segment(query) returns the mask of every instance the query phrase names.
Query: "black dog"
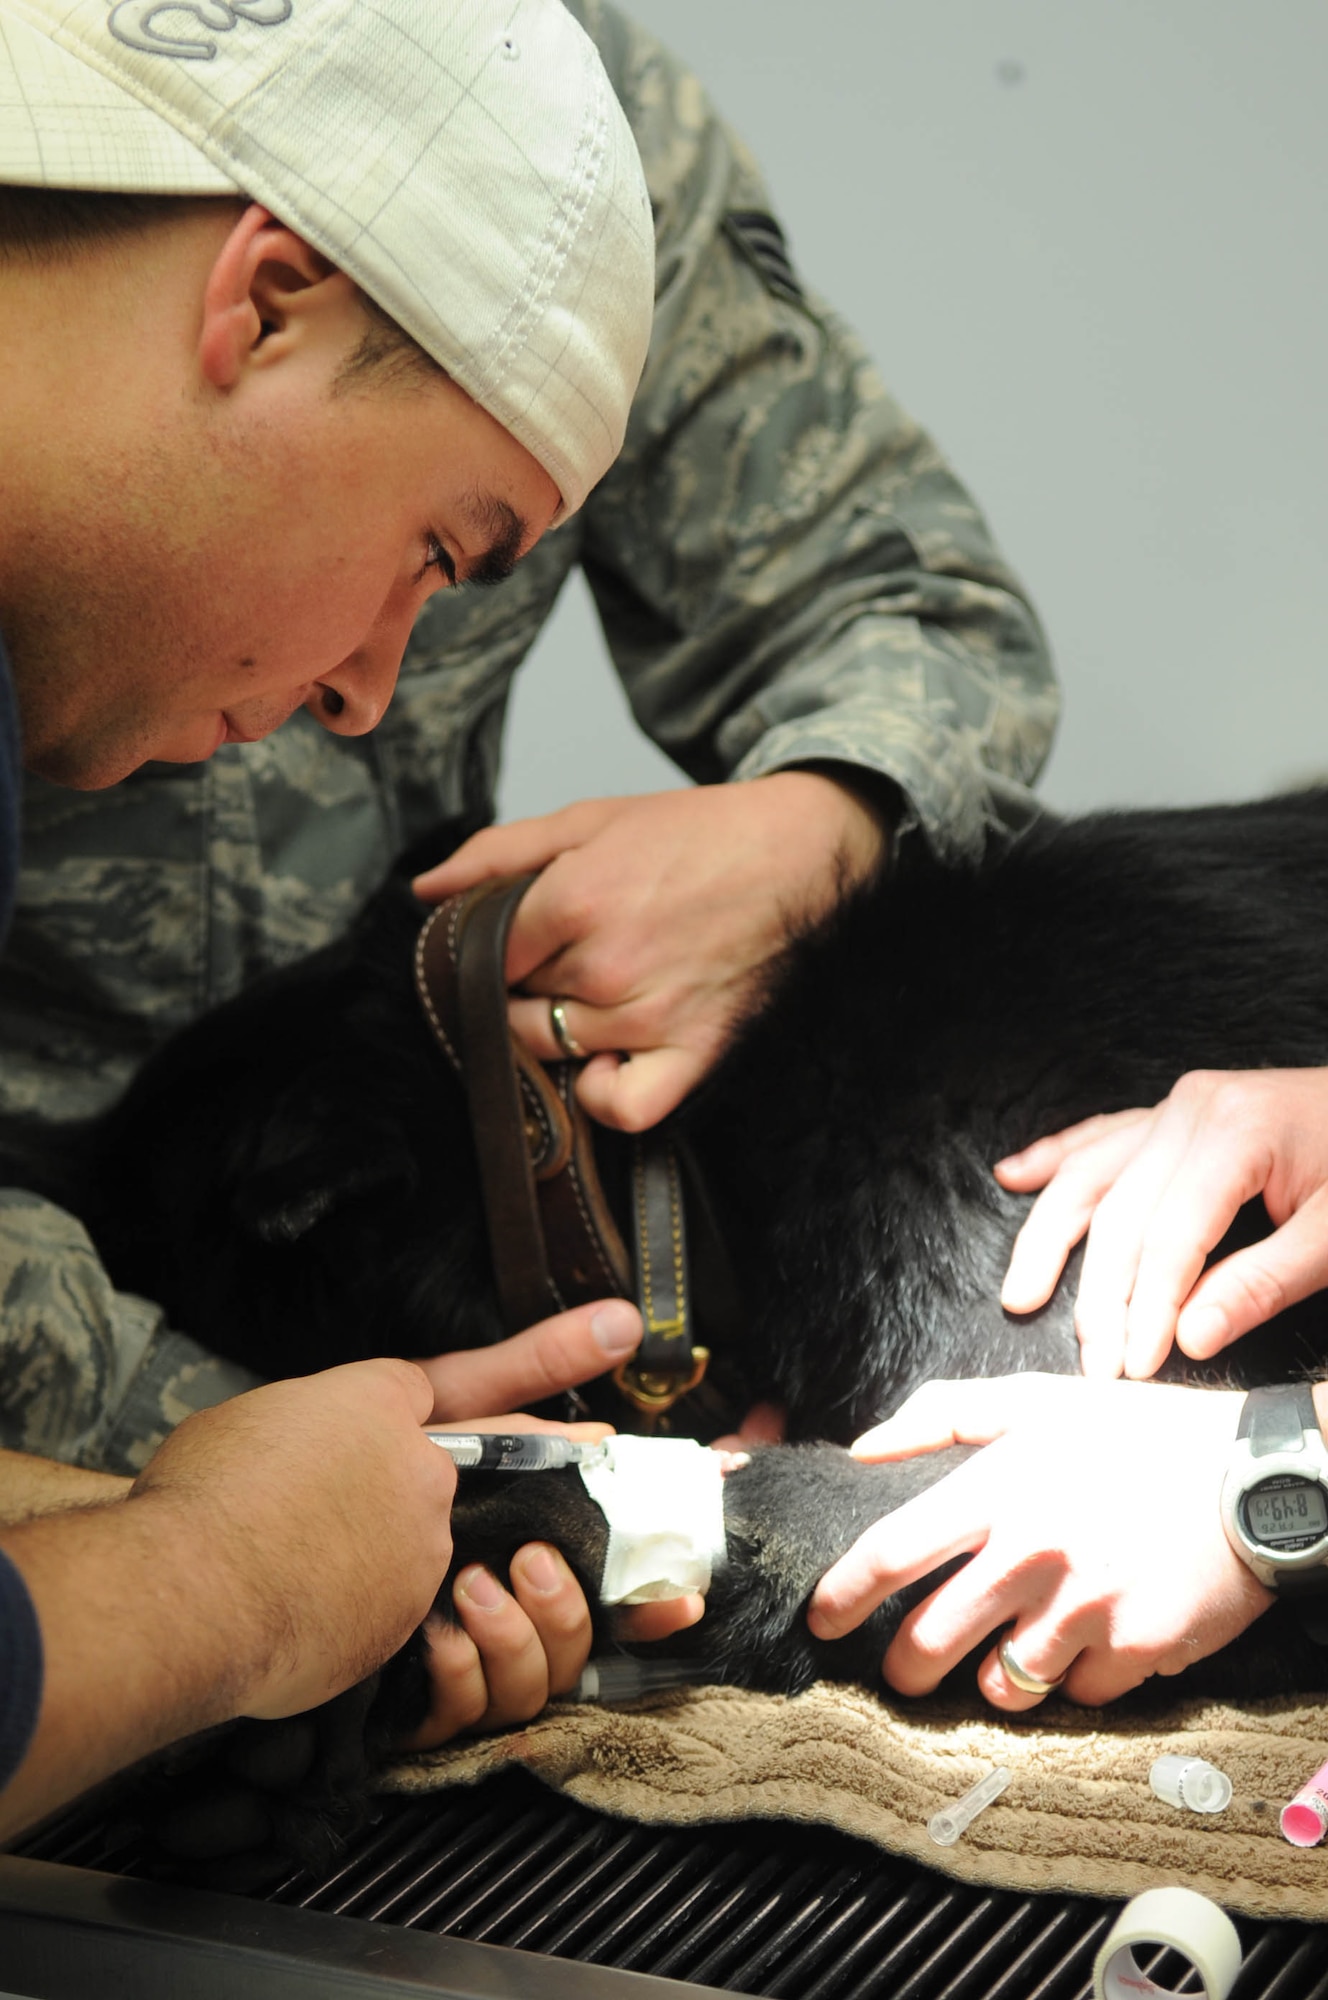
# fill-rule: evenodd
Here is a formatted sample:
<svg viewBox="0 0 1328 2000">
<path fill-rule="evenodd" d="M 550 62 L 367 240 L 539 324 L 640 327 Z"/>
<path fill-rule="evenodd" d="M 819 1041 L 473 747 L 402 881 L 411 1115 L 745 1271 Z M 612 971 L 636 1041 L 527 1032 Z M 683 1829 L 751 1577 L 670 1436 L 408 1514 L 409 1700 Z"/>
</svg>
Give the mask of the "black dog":
<svg viewBox="0 0 1328 2000">
<path fill-rule="evenodd" d="M 1012 1321 L 996 1303 L 1012 1240 L 1029 1204 L 993 1182 L 991 1161 L 1083 1115 L 1159 1100 L 1185 1069 L 1312 1065 L 1328 1061 L 1328 997 L 1319 964 L 1320 927 L 1328 904 L 1328 792 L 1246 806 L 1041 823 L 995 865 L 972 873 L 944 870 L 915 842 L 894 877 L 855 897 L 826 928 L 792 948 L 778 992 L 677 1121 L 704 1174 L 746 1309 L 737 1351 L 722 1356 L 735 1402 L 766 1396 L 789 1406 L 792 1436 L 847 1440 L 934 1375 L 1075 1368 L 1072 1270 L 1042 1314 Z M 461 1092 L 427 1031 L 410 979 L 420 905 L 394 880 L 372 901 L 345 939 L 266 981 L 169 1041 L 100 1128 L 82 1207 L 117 1283 L 155 1298 L 196 1338 L 268 1375 L 292 1375 L 378 1351 L 423 1355 L 494 1340 L 501 1333 Z M 1263 1330 L 1235 1360 L 1237 1379 L 1288 1379 L 1321 1359 L 1324 1314 L 1312 1305 Z"/>
<path fill-rule="evenodd" d="M 998 1307 L 999 1285 L 1028 1202 L 997 1187 L 992 1161 L 1086 1114 L 1158 1101 L 1184 1070 L 1328 1063 L 1328 987 L 1320 966 L 1328 884 L 1328 794 L 1314 792 L 1245 807 L 1042 822 L 997 861 L 970 873 L 943 869 L 914 841 L 894 873 L 853 898 L 820 932 L 792 944 L 777 992 L 677 1121 L 690 1154 L 700 1162 L 746 1313 L 715 1371 L 733 1414 L 758 1397 L 786 1404 L 792 1438 L 847 1441 L 931 1376 L 1078 1369 L 1072 1318 L 1075 1263 L 1041 1313 L 1014 1321 Z M 167 1044 L 96 1133 L 81 1203 L 116 1282 L 165 1303 L 177 1326 L 268 1375 L 298 1373 L 378 1351 L 422 1355 L 494 1340 L 500 1330 L 461 1092 L 426 1029 L 411 983 L 411 946 L 422 912 L 397 880 L 371 903 L 346 939 L 256 988 Z M 864 1526 L 949 1469 L 955 1455 L 866 1469 L 823 1445 L 765 1451 L 725 1483 L 730 1563 L 716 1580 L 701 1629 L 670 1643 L 733 1681 L 792 1692 L 820 1675 L 879 1685 L 880 1654 L 908 1599 L 891 1600 L 861 1631 L 829 1647 L 810 1638 L 802 1611 L 814 1581 Z M 604 1528 L 571 1474 L 464 1489 L 456 1516 L 459 1558 L 503 1565 L 532 1533 L 561 1540 L 594 1599 Z M 1318 1373 L 1328 1341 L 1321 1302 L 1307 1301 L 1203 1371 L 1173 1355 L 1166 1376 L 1248 1384 Z M 1196 1669 L 1204 1684 L 1261 1692 L 1324 1684 L 1323 1656 L 1265 1618 L 1225 1659 Z M 374 1744 L 419 1701 L 418 1665 L 407 1659 L 354 1701 L 353 1735 Z M 1260 1205 L 1237 1224 L 1245 1238 L 1268 1227 Z"/>
</svg>

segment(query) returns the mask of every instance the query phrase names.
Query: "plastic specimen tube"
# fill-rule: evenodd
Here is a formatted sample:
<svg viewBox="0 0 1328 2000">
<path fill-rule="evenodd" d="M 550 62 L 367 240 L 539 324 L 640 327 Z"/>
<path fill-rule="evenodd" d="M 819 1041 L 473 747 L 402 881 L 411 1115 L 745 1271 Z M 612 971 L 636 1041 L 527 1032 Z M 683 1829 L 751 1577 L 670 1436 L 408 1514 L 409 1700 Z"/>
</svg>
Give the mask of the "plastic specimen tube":
<svg viewBox="0 0 1328 2000">
<path fill-rule="evenodd" d="M 1010 1783 L 1011 1773 L 1007 1767 L 997 1767 L 951 1805 L 936 1813 L 927 1823 L 927 1834 L 936 1845 L 946 1846 L 954 1845 L 975 1817 L 1000 1795 Z"/>
<path fill-rule="evenodd" d="M 1154 1794 L 1168 1804 L 1201 1813 L 1215 1813 L 1225 1809 L 1232 1797 L 1232 1782 L 1226 1774 L 1204 1759 L 1179 1755 L 1167 1755 L 1157 1759 L 1150 1768 L 1149 1781 Z"/>
</svg>

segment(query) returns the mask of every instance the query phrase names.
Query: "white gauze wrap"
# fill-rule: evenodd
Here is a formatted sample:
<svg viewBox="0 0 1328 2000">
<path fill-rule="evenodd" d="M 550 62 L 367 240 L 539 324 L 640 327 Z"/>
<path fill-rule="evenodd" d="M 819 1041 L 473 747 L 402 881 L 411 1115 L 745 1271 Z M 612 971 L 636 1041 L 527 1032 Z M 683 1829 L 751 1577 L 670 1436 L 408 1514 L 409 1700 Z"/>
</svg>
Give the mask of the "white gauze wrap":
<svg viewBox="0 0 1328 2000">
<path fill-rule="evenodd" d="M 723 1456 L 688 1440 L 616 1436 L 608 1439 L 604 1459 L 579 1468 L 585 1488 L 604 1514 L 610 1533 L 600 1596 L 605 1605 L 630 1604 L 675 1598 L 693 1591 L 705 1592 L 726 1553 L 722 1490 Z"/>
</svg>

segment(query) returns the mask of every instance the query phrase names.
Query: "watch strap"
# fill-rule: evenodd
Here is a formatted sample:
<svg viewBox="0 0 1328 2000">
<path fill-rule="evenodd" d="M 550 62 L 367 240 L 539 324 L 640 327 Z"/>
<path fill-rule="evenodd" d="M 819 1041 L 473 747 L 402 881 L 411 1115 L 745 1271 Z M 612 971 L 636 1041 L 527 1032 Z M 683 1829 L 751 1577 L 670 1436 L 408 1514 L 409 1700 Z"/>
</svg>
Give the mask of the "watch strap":
<svg viewBox="0 0 1328 2000">
<path fill-rule="evenodd" d="M 1300 1597 L 1291 1600 L 1291 1607 L 1295 1617 L 1308 1638 L 1316 1645 L 1328 1649 L 1328 1603 L 1323 1595 Z M 1287 1597 L 1289 1593 L 1279 1592 L 1279 1597 Z"/>
<path fill-rule="evenodd" d="M 1279 1597 L 1285 1599 L 1321 1599 L 1328 1594 L 1328 1564 L 1321 1564 L 1302 1570 L 1287 1569 L 1278 1572 L 1274 1586 Z"/>
<path fill-rule="evenodd" d="M 1302 1448 L 1304 1431 L 1319 1432 L 1319 1425 L 1310 1384 L 1259 1386 L 1248 1392 L 1242 1407 L 1236 1435 L 1238 1440 L 1248 1439 L 1252 1458 L 1256 1458 L 1274 1453 Z"/>
</svg>

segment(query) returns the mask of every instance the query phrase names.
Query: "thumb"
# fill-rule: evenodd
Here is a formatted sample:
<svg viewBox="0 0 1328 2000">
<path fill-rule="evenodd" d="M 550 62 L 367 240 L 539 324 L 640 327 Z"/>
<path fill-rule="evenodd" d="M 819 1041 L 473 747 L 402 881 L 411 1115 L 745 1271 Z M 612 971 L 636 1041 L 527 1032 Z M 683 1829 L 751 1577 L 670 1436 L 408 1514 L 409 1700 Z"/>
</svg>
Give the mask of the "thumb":
<svg viewBox="0 0 1328 2000">
<path fill-rule="evenodd" d="M 426 1371 L 417 1362 L 391 1357 L 384 1357 L 364 1365 L 387 1371 L 398 1383 L 407 1401 L 411 1415 L 419 1425 L 428 1423 L 432 1399 Z"/>
<path fill-rule="evenodd" d="M 706 1063 L 689 1049 L 670 1047 L 634 1054 L 627 1060 L 601 1053 L 585 1065 L 577 1084 L 577 1095 L 586 1112 L 602 1124 L 625 1132 L 647 1131 L 676 1109 L 705 1073 Z"/>
<path fill-rule="evenodd" d="M 576 1307 L 494 1345 L 435 1357 L 420 1364 L 433 1386 L 433 1421 L 439 1423 L 470 1418 L 481 1412 L 511 1411 L 555 1395 L 606 1372 L 637 1348 L 643 1330 L 638 1310 L 624 1299 L 611 1299 Z"/>
<path fill-rule="evenodd" d="M 1262 1241 L 1219 1262 L 1200 1278 L 1177 1321 L 1176 1340 L 1182 1351 L 1193 1358 L 1208 1359 L 1246 1333 L 1328 1284 L 1328 1202 L 1321 1194 L 1307 1202 L 1284 1225 Z"/>
</svg>

